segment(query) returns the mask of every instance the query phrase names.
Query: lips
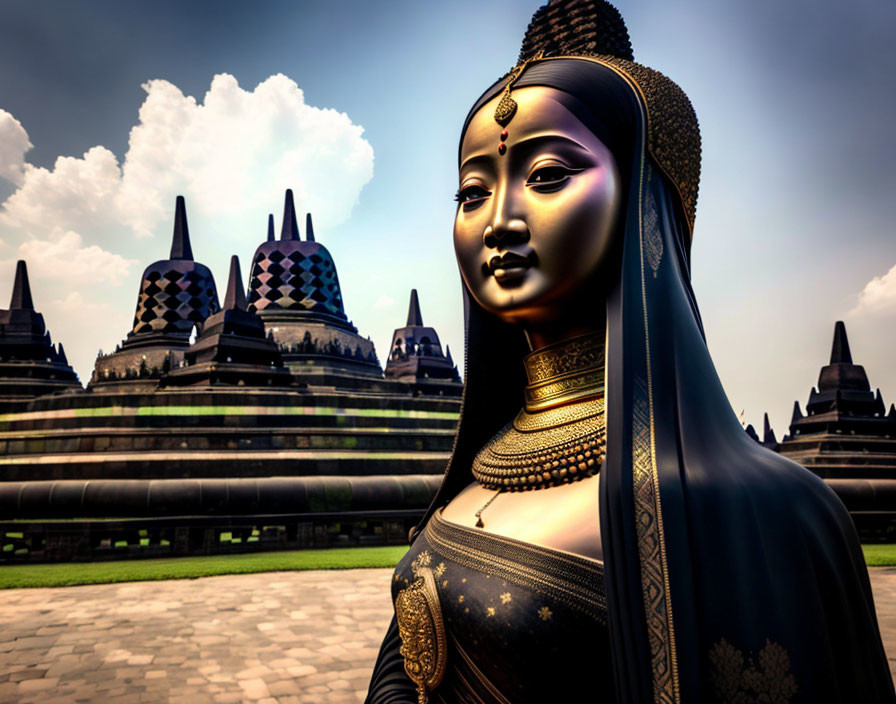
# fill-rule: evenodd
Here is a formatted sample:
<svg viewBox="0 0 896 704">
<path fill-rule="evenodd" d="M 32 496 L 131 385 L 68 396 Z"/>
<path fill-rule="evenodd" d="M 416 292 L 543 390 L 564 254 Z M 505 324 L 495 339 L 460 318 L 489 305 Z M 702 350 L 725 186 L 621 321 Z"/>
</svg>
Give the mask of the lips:
<svg viewBox="0 0 896 704">
<path fill-rule="evenodd" d="M 484 273 L 487 275 L 492 275 L 500 282 L 513 280 L 522 277 L 527 269 L 533 266 L 537 263 L 537 258 L 534 250 L 525 256 L 512 252 L 505 252 L 504 254 L 491 257 L 483 266 Z"/>
</svg>

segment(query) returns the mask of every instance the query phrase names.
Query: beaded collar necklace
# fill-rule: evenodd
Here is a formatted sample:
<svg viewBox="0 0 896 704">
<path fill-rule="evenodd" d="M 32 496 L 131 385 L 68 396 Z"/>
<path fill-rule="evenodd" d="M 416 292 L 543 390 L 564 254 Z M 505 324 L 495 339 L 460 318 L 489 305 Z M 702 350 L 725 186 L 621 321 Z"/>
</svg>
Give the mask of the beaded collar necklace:
<svg viewBox="0 0 896 704">
<path fill-rule="evenodd" d="M 605 456 L 604 379 L 604 343 L 602 334 L 588 334 L 533 352 L 524 361 L 529 382 L 525 391 L 526 404 L 514 420 L 499 432 L 474 458 L 471 472 L 483 487 L 503 491 L 517 491 L 545 488 L 579 480 L 597 473 Z"/>
</svg>

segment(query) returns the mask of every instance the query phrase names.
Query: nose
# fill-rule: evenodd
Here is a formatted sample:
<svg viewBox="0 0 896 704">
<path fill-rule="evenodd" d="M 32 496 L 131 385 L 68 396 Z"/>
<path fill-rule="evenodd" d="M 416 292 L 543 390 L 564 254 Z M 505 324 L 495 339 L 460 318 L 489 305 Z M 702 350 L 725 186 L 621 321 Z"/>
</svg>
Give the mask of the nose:
<svg viewBox="0 0 896 704">
<path fill-rule="evenodd" d="M 529 239 L 529 230 L 526 222 L 518 211 L 514 199 L 507 188 L 501 188 L 496 196 L 492 221 L 486 227 L 483 232 L 483 241 L 486 247 L 492 249 L 499 249 L 513 244 L 526 243 Z"/>
</svg>

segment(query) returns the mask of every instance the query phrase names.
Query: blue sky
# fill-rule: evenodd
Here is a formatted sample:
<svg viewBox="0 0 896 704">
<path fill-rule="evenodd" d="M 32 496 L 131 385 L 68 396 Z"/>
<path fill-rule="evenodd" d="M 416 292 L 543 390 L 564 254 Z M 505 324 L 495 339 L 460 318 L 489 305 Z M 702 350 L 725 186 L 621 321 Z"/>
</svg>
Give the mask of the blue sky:
<svg viewBox="0 0 896 704">
<path fill-rule="evenodd" d="M 336 259 L 348 315 L 384 356 L 393 328 L 403 323 L 410 288 L 419 289 L 424 321 L 435 326 L 459 359 L 463 337 L 459 282 L 451 246 L 458 133 L 467 109 L 483 89 L 514 63 L 526 24 L 539 2 L 145 2 L 3 1 L 0 5 L 0 107 L 9 117 L 0 123 L 0 295 L 10 288 L 16 258 L 28 257 L 36 304 L 86 382 L 98 347 L 109 351 L 129 331 L 141 268 L 167 255 L 175 190 L 186 195 L 195 257 L 210 266 L 223 290 L 229 255 L 239 253 L 244 266 L 264 235 L 267 212 L 280 216 L 284 188 L 297 188 L 298 208 L 315 214 L 316 234 Z M 896 71 L 896 4 L 882 0 L 852 2 L 667 0 L 617 3 L 629 27 L 636 59 L 669 75 L 689 93 L 701 123 L 705 156 L 693 251 L 693 279 L 713 356 L 733 406 L 756 424 L 767 409 L 780 436 L 789 420 L 793 399 L 803 404 L 829 351 L 834 321 L 845 318 L 854 355 L 889 402 L 896 400 L 896 375 L 891 352 L 896 339 L 896 239 L 890 215 L 894 189 L 896 102 L 891 77 Z"/>
</svg>

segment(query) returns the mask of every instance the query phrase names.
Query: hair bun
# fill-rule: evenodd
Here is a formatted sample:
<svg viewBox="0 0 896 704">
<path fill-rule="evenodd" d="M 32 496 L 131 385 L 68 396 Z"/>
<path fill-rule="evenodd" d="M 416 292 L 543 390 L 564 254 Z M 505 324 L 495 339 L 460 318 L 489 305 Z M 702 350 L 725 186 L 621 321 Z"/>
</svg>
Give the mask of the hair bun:
<svg viewBox="0 0 896 704">
<path fill-rule="evenodd" d="M 633 55 L 628 31 L 622 17 L 616 8 L 604 0 L 551 0 L 535 12 L 525 34 L 518 61 L 522 63 L 535 57 L 540 53 L 545 57 L 558 56 L 610 56 L 632 61 Z"/>
</svg>

